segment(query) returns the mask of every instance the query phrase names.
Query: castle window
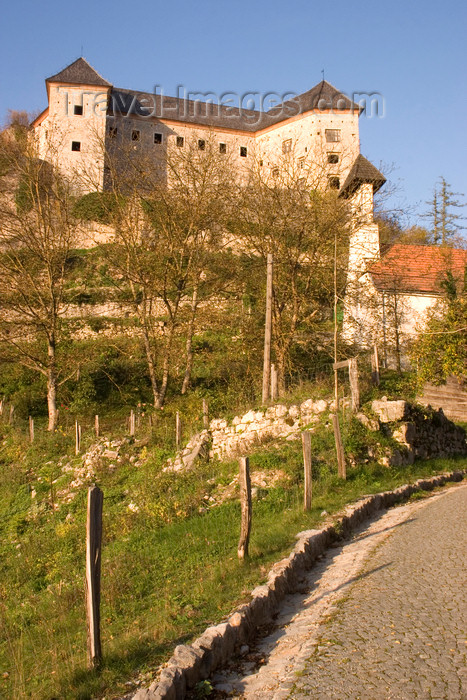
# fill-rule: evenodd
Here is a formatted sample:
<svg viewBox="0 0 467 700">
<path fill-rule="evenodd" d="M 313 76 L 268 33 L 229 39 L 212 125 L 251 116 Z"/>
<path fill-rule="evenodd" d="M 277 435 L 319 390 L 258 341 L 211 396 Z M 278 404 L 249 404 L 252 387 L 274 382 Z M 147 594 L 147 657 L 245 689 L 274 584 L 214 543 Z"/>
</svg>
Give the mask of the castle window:
<svg viewBox="0 0 467 700">
<path fill-rule="evenodd" d="M 81 116 L 83 115 L 83 105 L 74 105 L 74 115 Z"/>
<path fill-rule="evenodd" d="M 327 156 L 327 162 L 330 164 L 337 164 L 339 161 L 339 154 L 335 153 L 328 153 Z"/>
<path fill-rule="evenodd" d="M 292 139 L 287 139 L 282 142 L 282 151 L 284 154 L 289 153 L 291 152 L 292 148 Z"/>
<path fill-rule="evenodd" d="M 199 139 L 198 142 L 198 149 L 201 150 L 205 150 L 206 143 L 204 139 Z"/>
<path fill-rule="evenodd" d="M 226 154 L 227 150 L 227 146 L 226 143 L 221 143 L 223 142 L 219 143 L 219 152 L 222 154 Z"/>
<path fill-rule="evenodd" d="M 139 141 L 140 141 L 141 136 L 141 132 L 138 130 L 134 129 L 131 133 L 131 140 L 136 142 Z"/>
<path fill-rule="evenodd" d="M 339 177 L 334 176 L 330 176 L 329 178 L 328 176 L 328 185 L 330 189 L 333 189 L 338 190 L 340 187 L 340 181 Z"/>
<path fill-rule="evenodd" d="M 325 133 L 326 142 L 339 142 L 341 139 L 341 130 L 339 129 L 327 129 L 326 128 Z"/>
<path fill-rule="evenodd" d="M 247 157 L 247 147 L 243 146 L 241 146 L 240 149 L 240 156 L 243 157 Z"/>
<path fill-rule="evenodd" d="M 301 159 L 300 157 L 298 161 L 299 167 L 300 169 L 304 169 L 305 165 L 305 159 L 303 156 Z"/>
<path fill-rule="evenodd" d="M 156 133 L 158 132 L 154 133 L 154 144 L 160 145 L 161 144 L 162 144 L 163 137 L 161 133 Z"/>
<path fill-rule="evenodd" d="M 109 138 L 116 138 L 117 134 L 117 127 L 109 127 L 109 133 L 108 131 Z"/>
<path fill-rule="evenodd" d="M 75 152 L 77 152 L 81 151 L 81 142 L 77 141 L 72 141 L 71 144 L 71 150 Z"/>
<path fill-rule="evenodd" d="M 263 159 L 260 159 L 259 164 L 260 167 L 264 166 L 263 165 Z"/>
<path fill-rule="evenodd" d="M 183 147 L 184 145 L 184 137 L 180 136 L 177 136 L 176 139 L 176 143 L 177 147 Z"/>
</svg>

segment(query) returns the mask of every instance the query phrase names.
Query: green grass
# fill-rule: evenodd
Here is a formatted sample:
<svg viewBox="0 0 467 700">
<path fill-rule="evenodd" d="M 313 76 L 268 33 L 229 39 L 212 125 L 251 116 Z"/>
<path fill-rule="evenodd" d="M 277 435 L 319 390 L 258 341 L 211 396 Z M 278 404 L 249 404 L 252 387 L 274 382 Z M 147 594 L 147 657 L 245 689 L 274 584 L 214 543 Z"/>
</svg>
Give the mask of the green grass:
<svg viewBox="0 0 467 700">
<path fill-rule="evenodd" d="M 102 572 L 102 628 L 104 663 L 99 672 L 87 672 L 84 587 L 86 488 L 82 487 L 70 504 L 58 495 L 72 478 L 57 466 L 58 457 L 68 451 L 68 462 L 79 465 L 81 458 L 73 458 L 71 438 L 61 435 L 41 437 L 32 447 L 13 430 L 4 427 L 0 455 L 0 638 L 0 695 L 9 698 L 93 698 L 129 690 L 123 683 L 167 660 L 176 644 L 192 640 L 208 625 L 219 621 L 263 579 L 272 563 L 291 551 L 297 532 L 320 525 L 323 509 L 330 515 L 361 495 L 388 489 L 423 476 L 464 465 L 466 460 L 440 460 L 418 463 L 410 467 L 386 469 L 376 464 L 362 464 L 350 469 L 346 483 L 338 480 L 332 458 L 332 435 L 323 425 L 313 437 L 314 466 L 313 507 L 310 513 L 303 513 L 301 444 L 297 443 L 272 444 L 250 457 L 251 471 L 284 473 L 274 487 L 260 487 L 254 503 L 250 559 L 240 564 L 236 555 L 241 510 L 236 496 L 213 508 L 209 499 L 218 495 L 218 485 L 229 485 L 237 471 L 237 463 L 200 463 L 187 475 L 168 473 L 161 470 L 168 452 L 148 445 L 140 464 L 129 460 L 138 454 L 132 445 L 114 471 L 104 462 L 96 468 L 96 481 L 104 491 L 104 530 Z M 354 453 L 364 437 L 349 425 L 343 430 Z M 137 513 L 130 510 L 129 504 L 137 504 Z"/>
</svg>

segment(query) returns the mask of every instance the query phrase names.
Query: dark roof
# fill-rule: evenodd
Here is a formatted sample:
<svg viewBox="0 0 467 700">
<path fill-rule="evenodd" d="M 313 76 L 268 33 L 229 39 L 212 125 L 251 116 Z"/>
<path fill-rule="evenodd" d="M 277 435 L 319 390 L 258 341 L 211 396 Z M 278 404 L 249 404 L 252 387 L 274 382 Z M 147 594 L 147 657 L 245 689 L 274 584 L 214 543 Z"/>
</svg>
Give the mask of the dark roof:
<svg viewBox="0 0 467 700">
<path fill-rule="evenodd" d="M 46 82 L 58 82 L 76 84 L 84 84 L 111 87 L 111 83 L 103 79 L 90 65 L 84 58 L 81 57 L 58 73 L 46 79 Z"/>
<path fill-rule="evenodd" d="M 352 101 L 327 82 L 324 81 L 307 92 L 264 112 L 198 100 L 191 100 L 118 88 L 112 89 L 110 109 L 112 113 L 124 115 L 129 113 L 141 116 L 153 116 L 160 119 L 172 120 L 195 124 L 254 132 L 272 126 L 298 114 L 313 110 L 338 110 L 359 109 Z"/>
<path fill-rule="evenodd" d="M 463 282 L 467 260 L 467 250 L 452 248 L 444 246 L 425 246 L 394 244 L 380 261 L 371 266 L 370 272 L 377 291 L 395 291 L 409 293 L 441 294 L 443 290 L 441 282 L 446 279 L 446 272 L 450 271 L 457 282 Z"/>
<path fill-rule="evenodd" d="M 377 192 L 387 180 L 384 176 L 374 165 L 359 153 L 341 189 L 340 196 L 346 197 L 351 195 L 361 184 L 366 183 L 373 184 L 373 193 Z"/>
</svg>

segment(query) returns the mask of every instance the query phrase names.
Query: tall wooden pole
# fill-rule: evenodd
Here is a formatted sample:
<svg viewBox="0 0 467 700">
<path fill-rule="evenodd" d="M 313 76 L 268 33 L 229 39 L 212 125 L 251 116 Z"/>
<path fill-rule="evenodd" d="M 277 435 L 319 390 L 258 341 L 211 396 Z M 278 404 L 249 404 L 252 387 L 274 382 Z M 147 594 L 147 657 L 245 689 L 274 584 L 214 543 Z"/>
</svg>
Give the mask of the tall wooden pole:
<svg viewBox="0 0 467 700">
<path fill-rule="evenodd" d="M 240 490 L 241 512 L 241 532 L 238 547 L 238 558 L 242 560 L 248 556 L 248 550 L 251 527 L 252 510 L 251 489 L 251 484 L 249 468 L 249 459 L 247 457 L 239 459 L 239 480 Z"/>
<path fill-rule="evenodd" d="M 302 434 L 302 443 L 304 467 L 304 510 L 307 511 L 311 509 L 312 497 L 312 470 L 311 447 L 311 433 L 305 430 Z"/>
<path fill-rule="evenodd" d="M 338 346 L 338 330 L 337 313 L 338 305 L 337 282 L 337 230 L 335 231 L 334 250 L 334 267 L 333 272 L 334 294 L 334 364 L 335 366 L 337 362 Z M 339 409 L 338 382 L 338 377 L 337 368 L 334 366 L 334 390 L 335 409 L 337 413 Z"/>
<path fill-rule="evenodd" d="M 264 343 L 263 373 L 262 394 L 262 404 L 266 403 L 269 397 L 270 385 L 270 366 L 271 350 L 272 328 L 272 305 L 273 283 L 273 257 L 270 252 L 267 256 L 267 273 L 266 296 L 265 336 Z"/>
<path fill-rule="evenodd" d="M 86 546 L 86 591 L 88 658 L 88 662 L 91 667 L 98 667 L 102 660 L 102 654 L 100 634 L 100 596 L 101 562 L 102 521 L 103 499 L 103 492 L 96 486 L 91 486 L 88 491 Z"/>
<path fill-rule="evenodd" d="M 95 432 L 96 438 L 98 438 L 100 434 L 99 417 L 100 416 L 96 414 L 95 417 Z"/>
</svg>

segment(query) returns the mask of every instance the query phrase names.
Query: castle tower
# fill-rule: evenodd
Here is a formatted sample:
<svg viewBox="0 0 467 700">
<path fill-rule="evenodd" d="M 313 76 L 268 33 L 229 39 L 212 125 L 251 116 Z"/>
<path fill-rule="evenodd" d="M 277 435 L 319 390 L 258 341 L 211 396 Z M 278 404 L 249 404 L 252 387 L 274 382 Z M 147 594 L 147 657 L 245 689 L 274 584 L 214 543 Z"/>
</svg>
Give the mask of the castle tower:
<svg viewBox="0 0 467 700">
<path fill-rule="evenodd" d="M 102 189 L 104 170 L 102 145 L 105 139 L 107 118 L 107 106 L 112 85 L 101 77 L 84 58 L 79 58 L 60 72 L 46 79 L 49 106 L 33 123 L 40 157 L 57 165 L 69 174 L 76 174 L 81 189 L 95 190 Z M 82 178 L 88 181 L 83 187 Z"/>
<path fill-rule="evenodd" d="M 372 343 L 372 316 L 369 299 L 373 291 L 373 286 L 368 272 L 370 265 L 380 259 L 379 229 L 373 218 L 374 202 L 374 195 L 385 183 L 387 178 L 360 153 L 356 159 L 339 195 L 348 199 L 352 215 L 351 222 L 352 229 L 350 237 L 346 297 L 345 301 L 343 335 L 347 342 L 354 342 L 360 345 L 366 345 Z"/>
</svg>

